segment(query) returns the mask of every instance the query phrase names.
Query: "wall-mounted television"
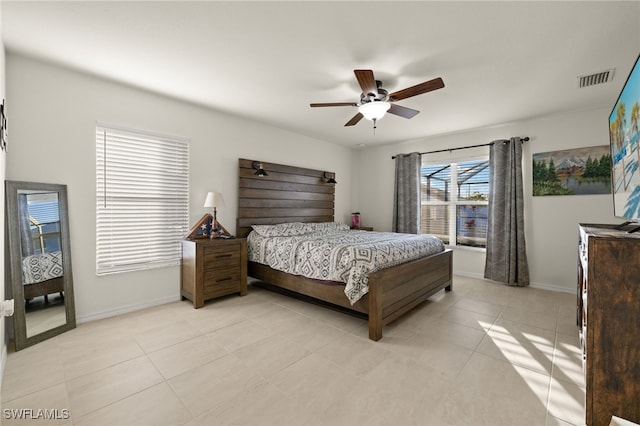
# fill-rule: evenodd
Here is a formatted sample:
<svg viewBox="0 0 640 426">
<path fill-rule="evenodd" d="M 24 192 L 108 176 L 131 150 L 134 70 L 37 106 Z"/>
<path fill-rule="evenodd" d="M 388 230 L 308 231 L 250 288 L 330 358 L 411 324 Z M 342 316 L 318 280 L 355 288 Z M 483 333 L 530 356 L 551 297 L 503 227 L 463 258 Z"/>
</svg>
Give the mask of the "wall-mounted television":
<svg viewBox="0 0 640 426">
<path fill-rule="evenodd" d="M 609 130 L 612 165 L 612 189 L 614 205 L 614 215 L 628 222 L 640 222 L 640 81 L 640 55 L 636 61 L 626 81 L 609 117 Z"/>
</svg>

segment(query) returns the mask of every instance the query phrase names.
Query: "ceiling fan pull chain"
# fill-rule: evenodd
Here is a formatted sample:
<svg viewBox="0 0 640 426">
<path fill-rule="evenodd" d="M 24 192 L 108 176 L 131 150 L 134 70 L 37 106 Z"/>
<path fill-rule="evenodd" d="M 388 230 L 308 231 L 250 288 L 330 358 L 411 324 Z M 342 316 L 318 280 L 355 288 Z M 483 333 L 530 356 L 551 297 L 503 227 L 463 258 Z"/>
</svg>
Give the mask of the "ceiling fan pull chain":
<svg viewBox="0 0 640 426">
<path fill-rule="evenodd" d="M 373 133 L 375 137 L 375 132 L 377 127 L 376 125 L 377 119 L 374 118 L 372 121 L 373 121 Z"/>
</svg>

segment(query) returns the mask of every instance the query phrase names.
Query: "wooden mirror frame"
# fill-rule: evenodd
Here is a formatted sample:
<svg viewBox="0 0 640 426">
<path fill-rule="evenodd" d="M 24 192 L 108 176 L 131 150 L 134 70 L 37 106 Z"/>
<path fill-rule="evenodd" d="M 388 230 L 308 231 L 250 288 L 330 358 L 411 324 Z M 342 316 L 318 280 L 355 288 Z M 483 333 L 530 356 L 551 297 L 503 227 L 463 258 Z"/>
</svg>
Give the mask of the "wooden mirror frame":
<svg viewBox="0 0 640 426">
<path fill-rule="evenodd" d="M 67 185 L 14 181 L 6 181 L 5 185 L 6 197 L 7 249 L 7 274 L 8 280 L 11 284 L 12 296 L 14 300 L 14 313 L 13 317 L 15 350 L 20 350 L 60 334 L 76 327 L 70 242 L 67 197 Z M 58 196 L 58 202 L 60 226 L 60 239 L 62 254 L 64 303 L 66 320 L 65 324 L 55 327 L 32 336 L 27 336 L 26 314 L 22 270 L 22 253 L 19 230 L 18 199 L 18 193 L 20 191 L 41 191 L 56 192 Z"/>
</svg>

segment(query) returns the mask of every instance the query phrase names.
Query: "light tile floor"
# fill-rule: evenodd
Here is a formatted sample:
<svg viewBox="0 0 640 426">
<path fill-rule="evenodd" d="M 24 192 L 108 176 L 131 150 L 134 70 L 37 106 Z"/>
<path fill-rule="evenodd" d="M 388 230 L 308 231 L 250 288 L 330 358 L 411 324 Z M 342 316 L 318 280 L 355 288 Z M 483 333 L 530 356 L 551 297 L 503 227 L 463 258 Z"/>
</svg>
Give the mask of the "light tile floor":
<svg viewBox="0 0 640 426">
<path fill-rule="evenodd" d="M 246 297 L 230 296 L 211 302 L 196 311 L 188 301 L 172 303 L 90 323 L 25 350 L 9 354 L 2 389 L 2 424 L 145 425 L 216 425 L 221 424 L 292 425 L 583 425 L 584 385 L 575 318 L 575 296 L 530 288 L 516 288 L 477 279 L 455 276 L 453 293 L 441 292 L 383 330 L 383 339 L 377 343 L 368 340 L 365 320 L 251 286 Z M 44 408 L 62 418 L 68 409 L 69 419 L 19 421 L 7 418 L 7 409 L 31 408 L 34 417 Z"/>
</svg>

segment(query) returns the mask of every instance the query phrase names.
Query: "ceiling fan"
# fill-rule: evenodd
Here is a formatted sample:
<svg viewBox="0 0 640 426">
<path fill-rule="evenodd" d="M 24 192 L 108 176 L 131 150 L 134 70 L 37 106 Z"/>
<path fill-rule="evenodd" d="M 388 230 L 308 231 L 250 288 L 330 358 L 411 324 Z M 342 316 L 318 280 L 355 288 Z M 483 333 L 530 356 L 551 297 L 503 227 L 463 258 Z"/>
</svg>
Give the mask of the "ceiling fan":
<svg viewBox="0 0 640 426">
<path fill-rule="evenodd" d="M 372 70 L 353 70 L 362 91 L 359 102 L 315 103 L 310 104 L 311 107 L 323 107 L 352 106 L 357 107 L 359 112 L 344 125 L 347 126 L 352 126 L 358 123 L 363 117 L 374 122 L 374 130 L 376 127 L 376 121 L 384 116 L 386 112 L 405 118 L 410 119 L 420 112 L 417 110 L 401 106 L 394 103 L 394 102 L 442 88 L 444 87 L 444 81 L 439 77 L 431 80 L 411 87 L 388 94 L 387 90 L 382 88 L 382 82 L 375 79 Z"/>
</svg>

